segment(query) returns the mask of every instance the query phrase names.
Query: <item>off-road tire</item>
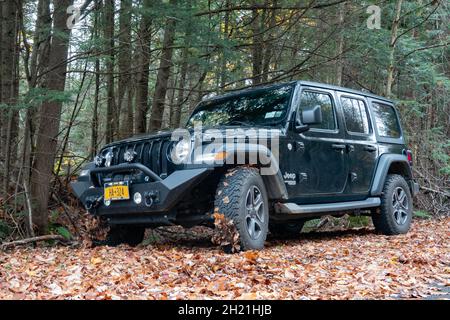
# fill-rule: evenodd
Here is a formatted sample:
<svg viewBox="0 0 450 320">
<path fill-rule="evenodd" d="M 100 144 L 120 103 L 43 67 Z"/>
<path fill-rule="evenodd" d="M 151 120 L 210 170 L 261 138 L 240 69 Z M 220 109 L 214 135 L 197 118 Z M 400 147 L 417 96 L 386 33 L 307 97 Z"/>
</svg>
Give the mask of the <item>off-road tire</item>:
<svg viewBox="0 0 450 320">
<path fill-rule="evenodd" d="M 268 231 L 269 213 L 268 198 L 266 189 L 262 178 L 256 168 L 244 167 L 239 167 L 228 170 L 223 176 L 220 181 L 216 192 L 215 203 L 215 209 L 219 214 L 223 214 L 226 218 L 231 219 L 236 227 L 240 237 L 240 247 L 242 251 L 249 250 L 258 250 L 263 249 Z M 257 197 L 261 202 L 262 207 L 257 210 L 251 206 L 246 204 L 248 193 L 252 192 L 257 195 L 259 189 L 261 198 Z M 253 224 L 252 218 L 255 222 L 253 235 L 251 235 L 248 226 Z M 262 216 L 259 220 L 255 215 Z"/>
<path fill-rule="evenodd" d="M 380 208 L 372 213 L 372 220 L 375 227 L 376 231 L 386 235 L 393 235 L 404 234 L 408 232 L 410 228 L 413 213 L 412 206 L 412 199 L 410 190 L 408 185 L 404 178 L 400 175 L 394 174 L 389 174 L 386 179 L 381 198 L 381 204 Z M 398 195 L 403 190 L 406 202 L 402 202 L 402 204 L 407 204 L 407 208 L 401 206 L 396 208 L 395 206 Z M 397 196 L 393 195 L 397 192 Z M 403 211 L 400 214 L 399 210 Z"/>
<path fill-rule="evenodd" d="M 274 238 L 283 239 L 291 239 L 297 237 L 300 233 L 303 227 L 305 222 L 303 221 L 299 221 L 289 222 L 288 221 L 284 222 L 270 223 L 269 228 L 270 232 Z"/>
<path fill-rule="evenodd" d="M 111 246 L 117 246 L 122 244 L 126 244 L 133 247 L 138 245 L 143 241 L 145 230 L 146 229 L 142 227 L 132 226 L 111 226 L 108 232 L 106 240 L 106 245 Z"/>
</svg>

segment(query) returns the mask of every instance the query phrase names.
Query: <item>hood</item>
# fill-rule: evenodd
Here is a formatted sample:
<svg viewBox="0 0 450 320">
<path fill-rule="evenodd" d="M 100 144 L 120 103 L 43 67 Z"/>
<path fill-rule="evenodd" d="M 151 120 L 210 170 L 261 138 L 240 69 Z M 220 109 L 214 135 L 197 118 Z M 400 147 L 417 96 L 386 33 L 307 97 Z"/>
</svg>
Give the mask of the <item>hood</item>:
<svg viewBox="0 0 450 320">
<path fill-rule="evenodd" d="M 225 137 L 226 134 L 229 133 L 233 134 L 234 129 L 237 135 L 241 135 L 243 131 L 247 136 L 257 134 L 262 130 L 270 131 L 277 135 L 281 135 L 284 131 L 278 127 L 239 126 L 221 126 L 219 127 L 211 127 L 202 129 L 201 132 L 203 134 L 213 134 L 213 132 L 220 132 Z M 112 147 L 118 145 L 138 142 L 144 140 L 164 138 L 169 138 L 174 131 L 175 130 L 163 130 L 152 133 L 149 133 L 137 135 L 129 138 L 116 141 L 106 145 L 101 149 Z M 193 136 L 194 132 L 194 129 L 184 129 L 189 131 Z"/>
<path fill-rule="evenodd" d="M 132 137 L 116 141 L 115 141 L 104 146 L 104 148 L 106 148 L 122 144 L 125 144 L 137 142 L 144 140 L 162 138 L 170 137 L 171 133 L 172 134 L 173 130 L 163 130 L 152 133 L 148 133 L 136 135 Z"/>
</svg>

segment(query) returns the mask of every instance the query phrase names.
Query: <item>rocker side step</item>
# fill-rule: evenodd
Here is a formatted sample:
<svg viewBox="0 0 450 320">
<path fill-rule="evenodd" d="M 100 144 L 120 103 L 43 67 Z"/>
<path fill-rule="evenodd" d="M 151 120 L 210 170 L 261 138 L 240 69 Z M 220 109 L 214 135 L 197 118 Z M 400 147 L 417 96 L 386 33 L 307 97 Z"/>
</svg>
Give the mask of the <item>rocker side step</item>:
<svg viewBox="0 0 450 320">
<path fill-rule="evenodd" d="M 314 204 L 300 205 L 293 203 L 276 203 L 275 208 L 278 213 L 289 214 L 293 214 L 306 215 L 311 214 L 333 212 L 340 211 L 344 211 L 356 209 L 362 209 L 376 207 L 380 206 L 381 202 L 380 198 L 376 197 L 372 197 L 365 200 L 360 201 L 342 202 L 332 203 L 318 204 Z"/>
</svg>

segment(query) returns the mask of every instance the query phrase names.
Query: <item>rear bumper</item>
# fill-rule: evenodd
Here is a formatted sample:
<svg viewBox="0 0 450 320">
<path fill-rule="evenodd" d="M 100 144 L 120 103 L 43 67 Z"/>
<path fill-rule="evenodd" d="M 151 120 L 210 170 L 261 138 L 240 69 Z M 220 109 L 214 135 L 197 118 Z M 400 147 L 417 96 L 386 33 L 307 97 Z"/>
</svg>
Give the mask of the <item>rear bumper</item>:
<svg viewBox="0 0 450 320">
<path fill-rule="evenodd" d="M 164 213 L 169 211 L 175 207 L 177 203 L 213 171 L 209 168 L 201 168 L 175 171 L 165 179 L 161 179 L 145 166 L 134 164 L 132 165 L 120 165 L 107 168 L 102 168 L 92 169 L 89 176 L 81 178 L 71 184 L 73 191 L 90 213 L 98 216 L 109 217 L 115 217 L 131 214 L 131 215 L 151 213 Z M 130 183 L 130 200 L 113 201 L 109 205 L 105 204 L 103 197 L 104 193 L 103 187 L 96 177 L 96 173 L 118 173 L 125 172 L 128 170 L 141 170 L 146 174 L 153 178 L 154 182 L 136 183 Z M 133 195 L 138 192 L 142 195 L 142 203 L 136 204 L 133 200 Z"/>
</svg>

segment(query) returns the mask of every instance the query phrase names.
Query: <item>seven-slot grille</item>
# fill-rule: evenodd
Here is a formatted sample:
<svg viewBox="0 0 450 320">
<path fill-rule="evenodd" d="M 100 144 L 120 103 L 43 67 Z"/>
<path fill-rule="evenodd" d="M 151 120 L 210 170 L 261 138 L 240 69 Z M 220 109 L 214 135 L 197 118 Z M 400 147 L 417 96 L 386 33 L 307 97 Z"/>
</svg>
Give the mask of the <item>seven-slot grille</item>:
<svg viewBox="0 0 450 320">
<path fill-rule="evenodd" d="M 110 165 L 115 165 L 127 163 L 124 158 L 125 152 L 129 150 L 135 152 L 136 156 L 133 162 L 136 163 L 140 163 L 146 166 L 158 175 L 163 178 L 169 174 L 169 165 L 167 157 L 171 141 L 170 139 L 161 138 L 155 139 L 145 140 L 113 146 L 106 150 L 112 150 L 113 154 L 113 159 Z"/>
</svg>

